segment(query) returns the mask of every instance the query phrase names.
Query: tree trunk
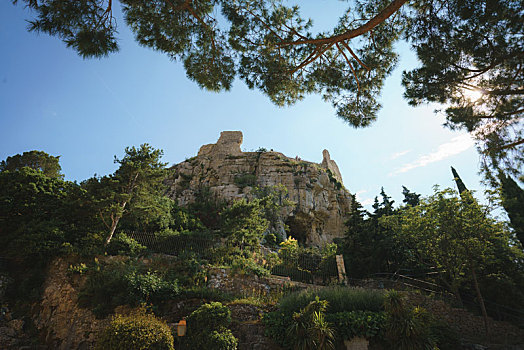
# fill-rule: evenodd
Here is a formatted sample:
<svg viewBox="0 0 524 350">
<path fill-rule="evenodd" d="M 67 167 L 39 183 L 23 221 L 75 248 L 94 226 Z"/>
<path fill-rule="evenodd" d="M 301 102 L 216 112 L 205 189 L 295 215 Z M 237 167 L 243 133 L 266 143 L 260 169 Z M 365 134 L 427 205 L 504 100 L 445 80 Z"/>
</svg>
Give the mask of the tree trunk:
<svg viewBox="0 0 524 350">
<path fill-rule="evenodd" d="M 105 242 L 105 246 L 107 246 L 110 242 L 113 236 L 119 221 L 122 215 L 117 215 L 113 221 L 112 219 L 112 223 L 109 234 Z M 127 203 L 127 200 L 125 203 L 124 201 L 121 207 L 122 213 Z"/>
<path fill-rule="evenodd" d="M 479 302 L 484 321 L 486 335 L 489 333 L 488 318 L 483 298 L 481 294 L 476 275 L 475 269 L 473 267 L 471 270 L 475 288 Z"/>
</svg>

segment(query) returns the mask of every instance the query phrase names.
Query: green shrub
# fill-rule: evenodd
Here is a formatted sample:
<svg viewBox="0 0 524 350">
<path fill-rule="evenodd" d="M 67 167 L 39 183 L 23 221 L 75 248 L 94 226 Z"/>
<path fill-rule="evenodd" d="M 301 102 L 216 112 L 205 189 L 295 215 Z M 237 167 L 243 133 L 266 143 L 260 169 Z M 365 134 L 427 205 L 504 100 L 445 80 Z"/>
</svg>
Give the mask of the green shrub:
<svg viewBox="0 0 524 350">
<path fill-rule="evenodd" d="M 461 343 L 459 334 L 447 324 L 442 321 L 433 321 L 430 326 L 430 331 L 436 342 L 440 350 L 454 350 L 460 348 Z"/>
<path fill-rule="evenodd" d="M 253 186 L 256 184 L 257 176 L 253 174 L 246 173 L 244 174 L 239 174 L 235 176 L 234 181 L 234 182 L 238 187 L 243 188 L 249 186 Z"/>
<path fill-rule="evenodd" d="M 382 338 L 386 320 L 386 314 L 383 312 L 359 311 L 347 311 L 327 315 L 326 320 L 331 323 L 336 330 L 338 339 L 349 340 L 355 337 L 363 337 L 367 339 L 375 338 L 380 339 Z"/>
<path fill-rule="evenodd" d="M 304 308 L 293 314 L 292 321 L 286 330 L 294 349 L 316 349 L 320 350 L 329 349 L 334 349 L 334 333 L 332 327 L 325 319 L 325 313 L 328 304 L 326 300 L 321 300 L 317 297 L 314 301 L 312 301 Z"/>
<path fill-rule="evenodd" d="M 335 286 L 316 290 L 312 289 L 289 294 L 281 299 L 279 306 L 280 310 L 285 313 L 290 314 L 297 311 L 306 306 L 318 296 L 322 300 L 328 301 L 328 305 L 327 314 L 332 313 L 348 311 L 371 311 L 378 312 L 383 310 L 384 297 L 384 293 L 380 291 L 344 287 L 340 286 Z"/>
<path fill-rule="evenodd" d="M 231 312 L 228 307 L 223 305 L 219 302 L 213 302 L 211 303 L 203 304 L 190 315 L 187 320 L 188 326 L 192 331 L 188 333 L 194 333 L 198 335 L 198 332 L 217 329 L 221 327 L 227 327 L 231 322 Z"/>
<path fill-rule="evenodd" d="M 290 293 L 282 298 L 278 304 L 278 310 L 273 312 L 265 313 L 262 320 L 266 328 L 266 335 L 271 338 L 284 347 L 288 347 L 292 345 L 290 340 L 282 330 L 287 328 L 293 321 L 293 316 L 305 308 L 312 302 L 318 299 L 323 301 L 327 301 L 326 314 L 326 320 L 333 323 L 336 330 L 338 331 L 337 318 L 333 318 L 337 313 L 361 311 L 366 311 L 372 313 L 379 313 L 383 311 L 384 296 L 383 292 L 337 286 L 315 290 L 308 290 Z M 375 321 L 371 320 L 369 327 L 371 329 Z M 343 323 L 340 319 L 338 322 Z"/>
<path fill-rule="evenodd" d="M 144 253 L 148 248 L 138 243 L 137 241 L 123 233 L 117 233 L 106 248 L 107 253 L 111 255 L 117 255 L 138 256 Z"/>
<path fill-rule="evenodd" d="M 220 331 L 212 331 L 211 333 L 207 338 L 201 349 L 207 349 L 228 350 L 236 350 L 238 345 L 238 341 L 229 329 L 225 329 Z"/>
<path fill-rule="evenodd" d="M 114 317 L 109 326 L 103 330 L 99 336 L 97 343 L 97 350 L 120 350 L 124 349 L 143 350 L 174 350 L 173 344 L 174 340 L 170 329 L 166 323 L 157 318 L 154 315 L 146 314 L 143 310 L 128 316 L 118 315 Z"/>
<path fill-rule="evenodd" d="M 232 272 L 235 274 L 239 274 L 244 275 L 244 274 L 251 275 L 255 275 L 261 277 L 265 277 L 270 275 L 270 271 L 265 268 L 256 262 L 253 258 L 249 258 L 238 256 L 233 261 L 231 265 Z"/>
<path fill-rule="evenodd" d="M 172 298 L 179 294 L 178 280 L 174 279 L 164 278 L 159 272 L 149 271 L 143 271 L 144 267 L 136 263 L 127 261 L 129 262 L 117 262 L 113 263 L 93 269 L 89 274 L 85 284 L 79 294 L 79 302 L 81 306 L 88 307 L 94 312 L 97 317 L 104 317 L 113 311 L 116 306 L 125 305 L 136 306 L 145 302 L 158 302 L 168 298 Z"/>
<path fill-rule="evenodd" d="M 385 338 L 391 350 L 434 350 L 436 346 L 435 338 L 431 332 L 430 328 L 432 321 L 428 314 L 424 309 L 417 307 L 413 309 L 406 306 L 404 296 L 400 293 L 396 291 L 389 291 L 386 295 L 384 304 L 387 315 L 385 327 Z"/>
<path fill-rule="evenodd" d="M 195 349 L 234 350 L 237 348 L 238 342 L 229 329 L 227 328 L 231 322 L 231 311 L 225 306 L 218 302 L 212 302 L 201 306 L 190 315 L 187 320 L 187 336 L 184 340 L 188 348 Z"/>
<path fill-rule="evenodd" d="M 262 318 L 262 322 L 265 327 L 265 335 L 273 340 L 285 348 L 291 347 L 291 340 L 283 330 L 287 329 L 287 327 L 291 324 L 292 320 L 292 315 L 284 313 L 278 310 L 269 313 L 265 313 Z"/>
</svg>

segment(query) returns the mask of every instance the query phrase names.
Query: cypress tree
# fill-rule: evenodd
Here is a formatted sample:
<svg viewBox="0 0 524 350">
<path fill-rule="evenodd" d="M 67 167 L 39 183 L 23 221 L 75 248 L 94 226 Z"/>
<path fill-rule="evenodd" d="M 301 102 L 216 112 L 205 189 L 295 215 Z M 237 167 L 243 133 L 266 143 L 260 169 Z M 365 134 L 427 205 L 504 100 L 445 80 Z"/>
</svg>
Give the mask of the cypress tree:
<svg viewBox="0 0 524 350">
<path fill-rule="evenodd" d="M 523 247 L 524 247 L 524 190 L 510 177 L 500 172 L 499 177 L 501 184 L 501 190 L 502 204 L 507 213 L 510 220 L 510 224 Z"/>
<path fill-rule="evenodd" d="M 463 192 L 468 190 L 458 174 L 456 170 L 452 167 L 451 166 L 451 170 L 459 192 L 460 193 L 462 194 Z"/>
</svg>

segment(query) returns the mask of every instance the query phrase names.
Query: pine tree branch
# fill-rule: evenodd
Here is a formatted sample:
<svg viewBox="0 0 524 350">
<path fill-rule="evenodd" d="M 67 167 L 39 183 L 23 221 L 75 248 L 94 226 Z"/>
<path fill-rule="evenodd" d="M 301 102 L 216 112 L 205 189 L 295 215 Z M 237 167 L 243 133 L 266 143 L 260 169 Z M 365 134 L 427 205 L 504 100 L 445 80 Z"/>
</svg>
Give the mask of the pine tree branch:
<svg viewBox="0 0 524 350">
<path fill-rule="evenodd" d="M 356 55 L 353 51 L 345 41 L 343 41 L 341 42 L 353 57 L 362 67 L 368 71 L 370 71 L 370 68 L 365 65 Z"/>
<path fill-rule="evenodd" d="M 343 55 L 346 61 L 350 67 L 356 80 L 357 84 L 358 91 L 360 94 L 360 84 L 355 70 L 353 66 L 344 52 L 341 48 L 337 42 L 336 45 L 341 54 Z"/>
<path fill-rule="evenodd" d="M 401 6 L 405 4 L 408 0 L 394 0 L 394 1 L 373 18 L 363 25 L 357 28 L 335 36 L 324 38 L 301 40 L 290 42 L 283 42 L 278 44 L 278 46 L 285 46 L 309 44 L 319 45 L 332 44 L 354 38 L 364 34 L 383 22 L 400 9 Z"/>
<path fill-rule="evenodd" d="M 520 139 L 522 140 L 519 140 L 509 144 L 496 148 L 494 149 L 498 151 L 508 149 L 514 148 L 519 145 L 524 144 L 524 139 Z"/>
<path fill-rule="evenodd" d="M 524 95 L 524 89 L 506 89 L 504 90 L 496 90 L 486 91 L 483 93 L 490 95 L 498 96 L 513 95 Z"/>
</svg>

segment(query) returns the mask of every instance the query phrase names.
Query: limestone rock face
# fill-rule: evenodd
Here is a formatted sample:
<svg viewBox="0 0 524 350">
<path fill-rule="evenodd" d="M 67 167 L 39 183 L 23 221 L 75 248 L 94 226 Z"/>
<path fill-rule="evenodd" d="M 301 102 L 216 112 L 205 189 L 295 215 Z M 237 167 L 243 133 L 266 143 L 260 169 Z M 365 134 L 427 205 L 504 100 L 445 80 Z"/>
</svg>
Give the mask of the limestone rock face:
<svg viewBox="0 0 524 350">
<path fill-rule="evenodd" d="M 331 172 L 333 177 L 338 181 L 341 183 L 343 183 L 341 174 L 339 170 L 338 166 L 334 160 L 331 160 L 329 152 L 326 148 L 323 151 L 323 160 L 321 164 L 322 166 L 323 167 Z"/>
<path fill-rule="evenodd" d="M 290 158 L 278 152 L 242 152 L 240 148 L 243 137 L 241 131 L 224 131 L 221 135 L 217 143 L 202 146 L 196 156 L 172 167 L 173 172 L 167 182 L 170 188 L 169 196 L 181 206 L 185 206 L 195 201 L 198 191 L 207 187 L 213 196 L 230 202 L 248 196 L 253 185 L 260 187 L 282 185 L 286 187 L 288 192 L 288 199 L 295 203 L 295 207 L 282 211 L 281 221 L 289 226 L 290 235 L 307 244 L 321 246 L 337 237 L 342 237 L 345 230 L 344 224 L 350 213 L 351 194 L 343 187 L 339 169 L 335 162 L 330 159 L 329 152 L 325 150 L 322 164 L 304 161 L 297 158 Z"/>
</svg>

